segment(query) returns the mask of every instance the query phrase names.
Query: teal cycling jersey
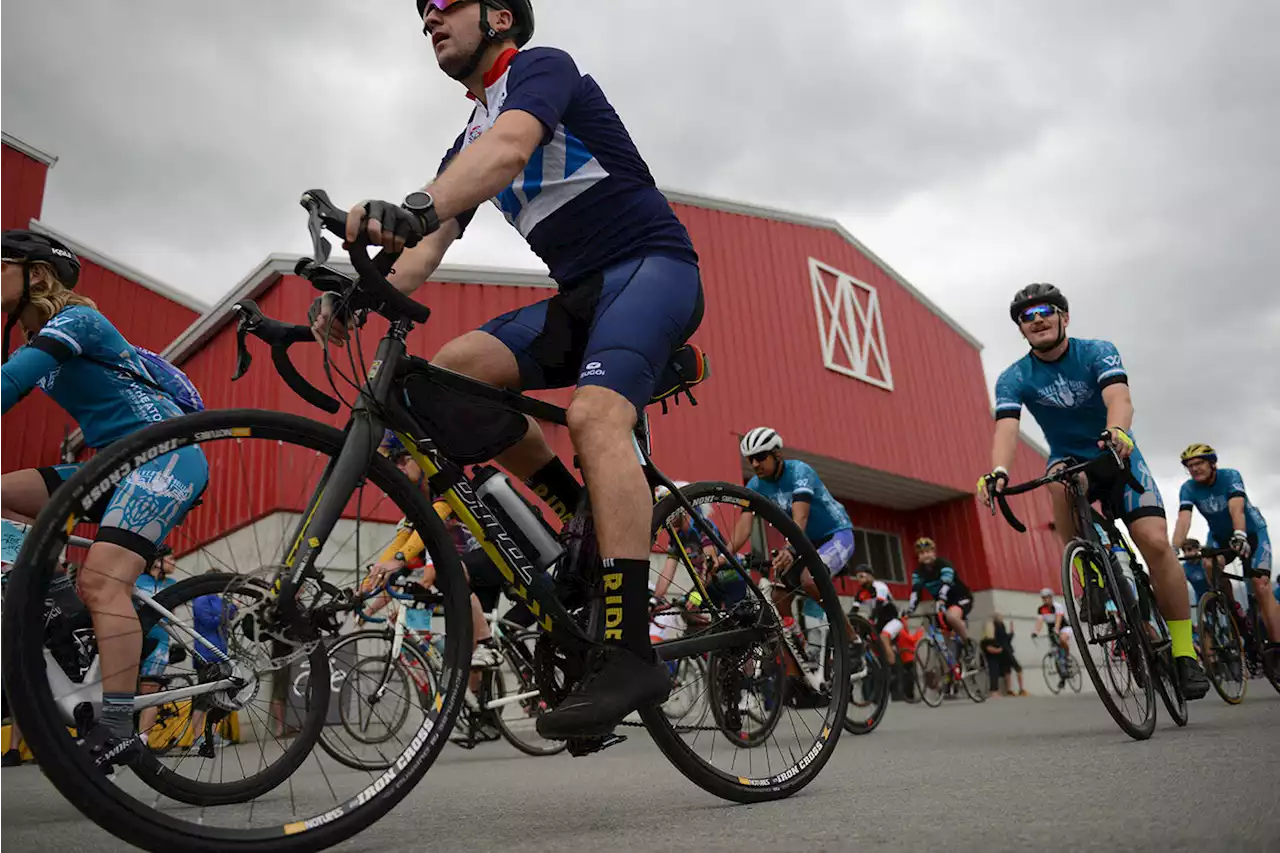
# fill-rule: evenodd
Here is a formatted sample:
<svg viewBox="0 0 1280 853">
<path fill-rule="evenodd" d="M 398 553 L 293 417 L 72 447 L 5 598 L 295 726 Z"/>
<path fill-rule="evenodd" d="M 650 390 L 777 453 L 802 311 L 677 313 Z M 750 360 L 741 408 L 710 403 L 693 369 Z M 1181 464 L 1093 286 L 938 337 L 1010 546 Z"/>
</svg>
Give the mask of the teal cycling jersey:
<svg viewBox="0 0 1280 853">
<path fill-rule="evenodd" d="M 775 502 L 790 514 L 794 501 L 810 502 L 811 507 L 805 531 L 806 536 L 815 543 L 820 543 L 839 531 L 853 528 L 846 508 L 831 495 L 812 467 L 800 460 L 788 459 L 782 462 L 782 469 L 775 479 L 764 479 L 758 476 L 753 477 L 746 487 Z"/>
<path fill-rule="evenodd" d="M 1205 519 L 1212 537 L 1221 542 L 1229 540 L 1234 530 L 1227 502 L 1236 496 L 1245 500 L 1246 533 L 1255 534 L 1266 529 L 1266 523 L 1260 511 L 1249 501 L 1241 474 L 1236 469 L 1218 468 L 1212 483 L 1202 484 L 1190 479 L 1183 483 L 1178 501 L 1180 510 L 1197 509 Z"/>
<path fill-rule="evenodd" d="M 179 416 L 182 412 L 170 398 L 121 371 L 150 379 L 145 365 L 132 346 L 100 312 L 86 306 L 71 306 L 59 312 L 24 346 L 18 349 L 2 368 L 2 410 L 5 414 L 24 396 L 38 386 L 79 423 L 87 446 L 99 449 L 147 425 Z"/>
<path fill-rule="evenodd" d="M 1049 446 L 1051 462 L 1067 457 L 1092 458 L 1099 453 L 1097 442 L 1099 435 L 1108 428 L 1106 406 L 1102 398 L 1102 390 L 1112 384 L 1127 383 L 1127 374 L 1117 350 L 1109 341 L 1072 338 L 1061 358 L 1048 362 L 1030 352 L 1004 371 L 996 382 L 996 418 L 1019 418 L 1023 406 L 1028 410 L 1041 428 Z"/>
</svg>

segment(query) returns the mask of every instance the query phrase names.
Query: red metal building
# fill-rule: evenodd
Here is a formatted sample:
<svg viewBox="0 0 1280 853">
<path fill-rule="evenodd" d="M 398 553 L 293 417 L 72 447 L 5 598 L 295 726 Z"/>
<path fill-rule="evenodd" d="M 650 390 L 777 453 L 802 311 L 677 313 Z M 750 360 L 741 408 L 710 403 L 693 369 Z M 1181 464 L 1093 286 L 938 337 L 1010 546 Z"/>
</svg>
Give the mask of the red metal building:
<svg viewBox="0 0 1280 853">
<path fill-rule="evenodd" d="M 911 544 L 919 535 L 931 536 L 976 592 L 980 612 L 1001 606 L 1002 594 L 1033 591 L 1056 577 L 1057 558 L 1046 495 L 1036 494 L 1020 502 L 1018 511 L 1033 532 L 1018 536 L 972 497 L 975 479 L 988 468 L 992 420 L 979 343 L 884 262 L 832 220 L 682 193 L 667 192 L 701 256 L 707 311 L 694 340 L 710 354 L 714 376 L 697 391 L 699 407 L 675 406 L 665 418 L 654 413 L 655 458 L 669 475 L 685 480 L 746 478 L 737 440 L 749 429 L 764 423 L 783 434 L 788 453 L 812 463 L 833 493 L 850 507 L 864 557 L 903 594 L 914 562 Z M 325 418 L 292 394 L 265 361 L 234 386 L 229 381 L 236 357 L 231 305 L 241 298 L 255 298 L 265 313 L 278 318 L 303 318 L 315 291 L 291 273 L 296 257 L 271 256 L 191 325 L 175 310 L 166 354 L 195 380 L 210 407 L 263 407 Z M 416 297 L 433 308 L 432 320 L 411 334 L 410 351 L 429 355 L 448 339 L 503 311 L 547 296 L 554 283 L 540 274 L 498 269 L 445 266 Z M 263 494 L 249 500 L 227 495 L 215 515 L 225 527 L 238 527 L 269 508 L 294 509 L 275 483 L 262 482 Z M 1012 475 L 1015 479 L 1042 474 L 1045 458 L 1040 449 L 1024 440 Z M 319 349 L 295 347 L 295 360 L 303 374 L 324 388 Z M 554 447 L 567 457 L 571 447 L 563 428 L 548 429 Z M 103 307 L 131 335 L 115 312 L 125 310 L 110 303 Z M 374 318 L 367 337 L 375 339 L 384 321 Z M 548 398 L 567 404 L 568 392 L 552 392 Z M 31 465 L 32 449 L 13 457 Z M 5 467 L 10 468 L 9 441 L 5 441 Z M 130 339 L 152 346 L 141 333 Z"/>
</svg>

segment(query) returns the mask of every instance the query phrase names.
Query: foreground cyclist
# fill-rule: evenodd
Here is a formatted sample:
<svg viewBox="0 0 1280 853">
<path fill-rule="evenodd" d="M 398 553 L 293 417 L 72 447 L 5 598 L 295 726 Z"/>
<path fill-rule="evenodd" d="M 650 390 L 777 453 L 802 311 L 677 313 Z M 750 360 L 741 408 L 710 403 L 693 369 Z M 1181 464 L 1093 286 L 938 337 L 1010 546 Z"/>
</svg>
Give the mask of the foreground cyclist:
<svg viewBox="0 0 1280 853">
<path fill-rule="evenodd" d="M 38 386 L 78 422 L 87 446 L 97 450 L 147 425 L 183 414 L 178 404 L 158 387 L 142 358 L 87 297 L 75 292 L 81 268 L 78 258 L 62 243 L 31 231 L 3 232 L 3 311 L 7 314 L 2 408 L 5 413 Z M 156 557 L 157 549 L 204 489 L 208 476 L 207 462 L 199 447 L 191 446 L 163 455 L 133 472 L 115 491 L 105 495 L 89 515 L 101 525 L 77 577 L 79 597 L 90 612 L 101 665 L 103 697 L 101 719 L 88 736 L 95 762 L 103 767 L 127 761 L 141 751 L 134 727 L 134 703 L 143 639 L 131 596 L 135 580 Z M 79 468 L 78 464 L 14 471 L 3 475 L 0 498 L 6 518 L 34 519 L 56 489 Z M 8 358 L 9 331 L 19 327 L 27 343 Z M 71 580 L 60 574 L 49 587 L 53 597 L 70 593 Z"/>
<path fill-rule="evenodd" d="M 921 537 L 914 543 L 919 565 L 912 573 L 911 584 L 912 589 L 903 619 L 913 616 L 922 591 L 927 591 L 935 599 L 939 616 L 948 628 L 961 638 L 966 655 L 971 663 L 976 662 L 977 649 L 967 631 L 966 619 L 973 606 L 972 595 L 969 589 L 958 577 L 952 564 L 938 555 L 935 541 L 928 537 Z"/>
<path fill-rule="evenodd" d="M 394 251 L 408 247 L 389 280 L 405 294 L 415 291 L 437 267 L 451 243 L 461 236 L 481 202 L 492 200 L 548 266 L 561 290 L 550 299 L 512 311 L 445 345 L 434 363 L 499 386 L 527 390 L 578 385 L 567 415 L 570 433 L 592 495 L 605 587 L 621 602 L 607 604 L 605 646 L 588 677 L 553 711 L 538 718 L 538 733 L 547 738 L 604 735 L 636 708 L 665 701 L 671 689 L 667 673 L 652 650 L 647 629 L 651 494 L 632 446 L 632 429 L 670 355 L 695 331 L 702 317 L 702 294 L 696 255 L 687 233 L 660 192 L 622 122 L 595 81 L 579 71 L 569 54 L 549 47 L 520 51 L 534 33 L 534 14 L 528 0 L 416 0 L 440 70 L 463 85 L 474 102 L 470 118 L 430 185 L 409 195 L 402 205 L 370 200 L 351 209 L 346 235 Z M 497 458 L 566 519 L 578 502 L 580 487 L 532 422 L 524 438 Z M 343 342 L 346 329 L 332 322 L 332 300 L 324 299 L 312 325 L 318 336 Z"/>
<path fill-rule="evenodd" d="M 1247 496 L 1242 476 L 1236 469 L 1218 467 L 1216 450 L 1207 444 L 1197 443 L 1189 446 L 1181 453 L 1181 460 L 1190 477 L 1181 487 L 1179 511 L 1173 534 L 1173 544 L 1186 552 L 1190 540 L 1186 539 L 1194 508 L 1203 515 L 1209 527 L 1208 548 L 1229 547 L 1239 555 L 1245 576 L 1251 578 L 1251 586 L 1270 639 L 1262 657 L 1269 667 L 1280 666 L 1280 605 L 1268 594 L 1272 567 L 1272 549 L 1264 517 Z"/>
<path fill-rule="evenodd" d="M 1159 607 L 1168 624 L 1181 688 L 1186 699 L 1202 699 L 1210 685 L 1197 659 L 1193 643 L 1189 604 L 1182 569 L 1169 542 L 1165 512 L 1156 483 L 1131 435 L 1134 411 L 1129 392 L 1127 374 L 1115 345 L 1107 341 L 1068 338 L 1069 309 L 1066 297 L 1052 284 L 1034 283 L 1018 291 L 1010 305 L 1010 316 L 1032 350 L 1003 372 L 996 383 L 996 425 L 992 450 L 992 472 L 979 480 L 978 495 L 990 505 L 992 489 L 1003 489 L 1016 452 L 1021 411 L 1025 405 L 1040 426 L 1049 445 L 1049 470 L 1062 466 L 1066 458 L 1090 459 L 1109 443 L 1120 459 L 1128 459 L 1132 473 L 1145 490 L 1140 494 L 1126 484 L 1121 517 L 1150 571 Z M 1074 515 L 1064 487 L 1050 483 L 1056 530 L 1064 545 L 1076 535 Z M 1081 608 L 1091 621 L 1106 618 L 1094 609 L 1089 595 Z"/>
</svg>

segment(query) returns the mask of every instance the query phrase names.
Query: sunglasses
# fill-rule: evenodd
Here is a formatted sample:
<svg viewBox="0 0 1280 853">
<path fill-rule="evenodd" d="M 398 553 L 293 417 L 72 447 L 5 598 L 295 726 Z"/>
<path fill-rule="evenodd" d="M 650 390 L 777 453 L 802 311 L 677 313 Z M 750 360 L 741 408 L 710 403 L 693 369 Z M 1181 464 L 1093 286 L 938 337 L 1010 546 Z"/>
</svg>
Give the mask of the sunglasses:
<svg viewBox="0 0 1280 853">
<path fill-rule="evenodd" d="M 427 6 L 433 7 L 442 12 L 445 11 L 452 6 L 475 1 L 473 0 L 428 0 L 424 6 L 424 14 Z"/>
<path fill-rule="evenodd" d="M 750 455 L 747 457 L 750 462 L 761 463 L 771 455 L 771 450 Z"/>
<path fill-rule="evenodd" d="M 1029 307 L 1019 314 L 1019 322 L 1023 324 L 1029 324 L 1038 319 L 1048 319 L 1059 312 L 1055 305 L 1044 304 Z"/>
</svg>

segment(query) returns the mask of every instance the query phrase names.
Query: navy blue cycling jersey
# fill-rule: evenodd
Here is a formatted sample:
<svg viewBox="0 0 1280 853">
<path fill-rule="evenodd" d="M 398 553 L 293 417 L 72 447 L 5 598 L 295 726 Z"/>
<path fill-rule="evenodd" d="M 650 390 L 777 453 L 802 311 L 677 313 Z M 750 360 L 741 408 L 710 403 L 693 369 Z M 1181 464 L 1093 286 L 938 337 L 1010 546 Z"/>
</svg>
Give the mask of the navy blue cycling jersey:
<svg viewBox="0 0 1280 853">
<path fill-rule="evenodd" d="M 1044 361 L 1030 352 L 1001 373 L 996 385 L 996 418 L 1019 418 L 1024 405 L 1042 429 L 1049 447 L 1051 462 L 1070 456 L 1087 460 L 1099 454 L 1097 443 L 1099 435 L 1108 428 L 1106 406 L 1102 398 L 1102 389 L 1112 384 L 1127 383 L 1127 374 L 1116 347 L 1108 341 L 1072 338 L 1062 356 L 1054 361 Z"/>
<path fill-rule="evenodd" d="M 549 268 L 552 278 L 566 286 L 628 258 L 664 253 L 695 263 L 697 259 L 687 232 L 658 188 L 621 120 L 594 79 L 580 73 L 572 58 L 562 50 L 541 47 L 505 53 L 485 76 L 485 104 L 477 101 L 465 131 L 461 133 L 441 164 L 441 172 L 456 154 L 480 137 L 507 110 L 520 110 L 535 116 L 544 126 L 543 140 L 520 175 L 493 201 Z M 464 230 L 476 211 L 472 209 L 456 217 Z"/>
<path fill-rule="evenodd" d="M 795 459 L 787 459 L 782 462 L 782 469 L 777 478 L 771 480 L 756 476 L 747 484 L 748 488 L 773 501 L 790 514 L 794 501 L 808 501 L 811 505 L 805 531 L 806 537 L 815 542 L 822 542 L 838 531 L 852 529 L 852 524 L 846 508 L 832 496 L 810 465 Z"/>
<path fill-rule="evenodd" d="M 1194 507 L 1204 516 L 1214 540 L 1225 542 L 1229 540 L 1234 530 L 1228 506 L 1229 498 L 1238 497 L 1245 499 L 1245 512 L 1246 532 L 1252 535 L 1266 529 L 1266 523 L 1260 511 L 1248 500 L 1242 476 L 1236 469 L 1218 468 L 1211 484 L 1201 484 L 1190 478 L 1181 487 L 1179 501 L 1180 510 L 1190 510 Z"/>
<path fill-rule="evenodd" d="M 100 312 L 86 306 L 69 306 L 51 318 L 26 346 L 20 347 L 3 367 L 2 411 L 6 414 L 22 397 L 38 386 L 79 423 L 87 446 L 98 449 L 149 424 L 179 416 L 182 410 L 169 398 L 108 365 L 114 365 L 141 377 L 152 378 L 132 346 Z"/>
<path fill-rule="evenodd" d="M 913 602 L 917 599 L 920 591 L 925 590 L 937 600 L 944 589 L 957 588 L 968 589 L 958 580 L 954 567 L 945 559 L 937 558 L 931 566 L 927 567 L 922 564 L 912 571 L 911 584 L 912 591 L 911 598 Z"/>
</svg>

